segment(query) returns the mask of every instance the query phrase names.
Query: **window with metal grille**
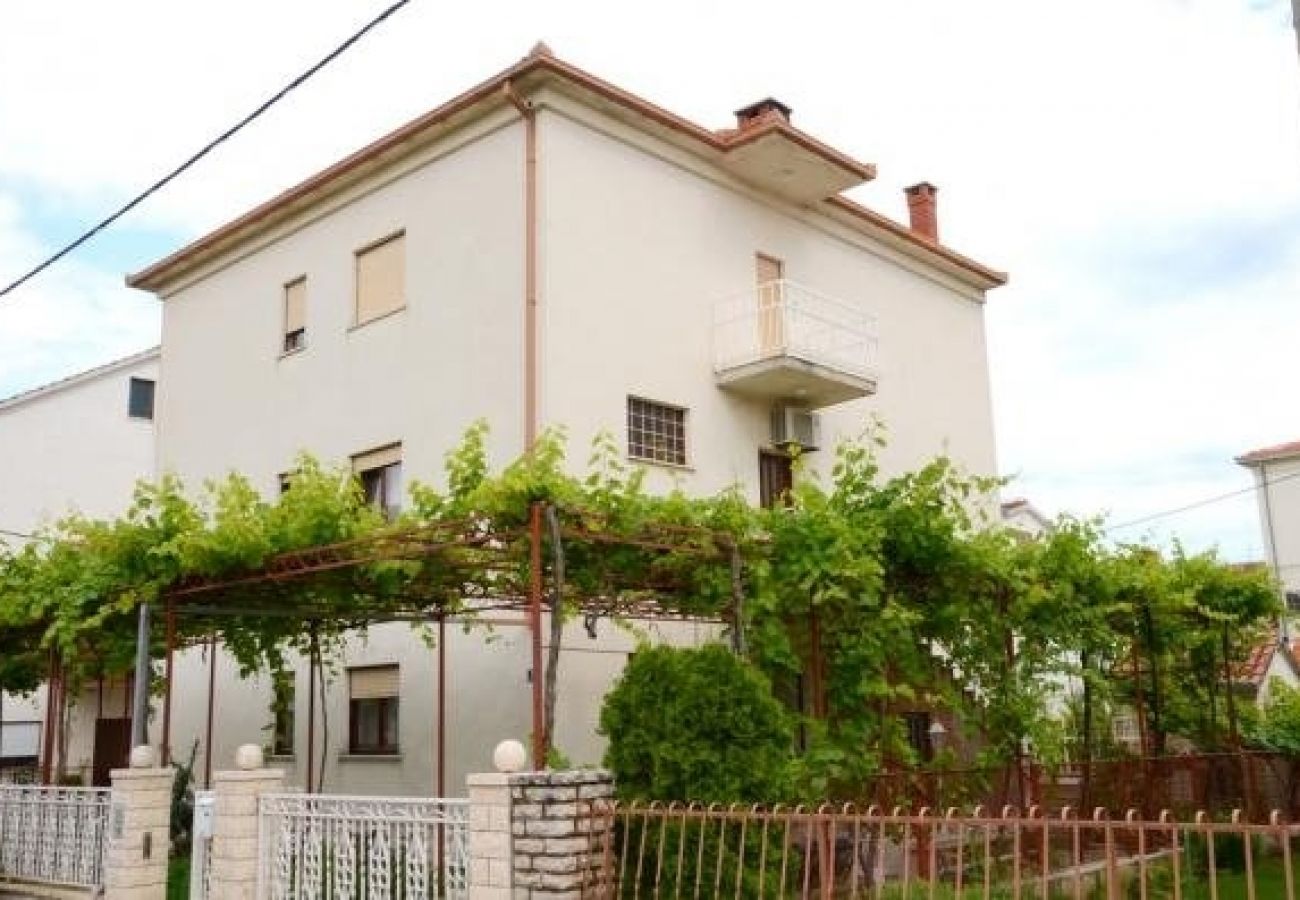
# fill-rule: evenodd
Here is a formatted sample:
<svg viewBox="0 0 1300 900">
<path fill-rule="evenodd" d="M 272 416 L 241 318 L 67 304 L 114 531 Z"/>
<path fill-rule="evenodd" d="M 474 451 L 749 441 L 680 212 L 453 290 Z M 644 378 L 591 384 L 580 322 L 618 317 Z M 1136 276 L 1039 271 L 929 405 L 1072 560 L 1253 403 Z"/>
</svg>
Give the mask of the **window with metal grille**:
<svg viewBox="0 0 1300 900">
<path fill-rule="evenodd" d="M 687 464 L 686 423 L 687 409 L 629 396 L 627 407 L 628 456 L 634 459 L 683 466 Z"/>
<path fill-rule="evenodd" d="M 395 754 L 399 752 L 398 735 L 399 688 L 400 680 L 399 666 L 387 665 L 349 669 L 350 704 L 349 709 L 349 749 L 352 754 Z"/>
<path fill-rule="evenodd" d="M 128 411 L 129 416 L 133 418 L 152 420 L 154 416 L 155 396 L 155 384 L 153 380 L 132 377 L 129 382 Z"/>
</svg>

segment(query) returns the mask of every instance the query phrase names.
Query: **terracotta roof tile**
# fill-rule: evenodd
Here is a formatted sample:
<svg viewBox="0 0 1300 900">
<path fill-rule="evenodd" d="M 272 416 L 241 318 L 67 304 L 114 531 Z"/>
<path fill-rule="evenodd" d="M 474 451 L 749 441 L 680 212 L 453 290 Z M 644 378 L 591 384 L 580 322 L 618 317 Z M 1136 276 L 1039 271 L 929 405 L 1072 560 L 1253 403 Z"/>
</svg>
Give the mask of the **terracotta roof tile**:
<svg viewBox="0 0 1300 900">
<path fill-rule="evenodd" d="M 1252 450 L 1235 458 L 1238 463 L 1244 465 L 1250 465 L 1268 461 L 1300 456 L 1300 441 L 1289 442 Z"/>
</svg>

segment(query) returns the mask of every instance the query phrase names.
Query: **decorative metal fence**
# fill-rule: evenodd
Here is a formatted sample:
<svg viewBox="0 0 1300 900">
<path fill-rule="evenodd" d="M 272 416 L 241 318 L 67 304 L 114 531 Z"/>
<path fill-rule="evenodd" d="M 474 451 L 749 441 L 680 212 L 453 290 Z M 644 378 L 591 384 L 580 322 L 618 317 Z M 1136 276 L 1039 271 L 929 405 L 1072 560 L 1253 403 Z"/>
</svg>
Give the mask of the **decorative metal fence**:
<svg viewBox="0 0 1300 900">
<path fill-rule="evenodd" d="M 1092 817 L 1079 817 L 1068 809 L 1054 815 L 1015 811 L 932 814 L 825 806 L 821 809 L 613 804 L 580 809 L 594 835 L 606 835 L 583 884 L 583 897 L 658 898 L 904 898 L 1076 898 L 1200 900 L 1204 898 L 1296 898 L 1294 859 L 1300 828 L 1274 814 L 1267 824 L 1250 824 L 1236 813 L 1225 822 L 1202 815 L 1180 823 L 1167 814 L 1144 822 L 1133 812 L 1116 820 L 1098 809 Z"/>
<path fill-rule="evenodd" d="M 0 785 L 0 878 L 97 888 L 103 883 L 104 853 L 108 831 L 109 789 Z"/>
<path fill-rule="evenodd" d="M 274 900 L 350 900 L 356 896 L 374 900 L 412 900 L 437 897 L 462 898 L 468 895 L 468 800 L 451 799 L 420 799 L 288 794 L 264 795 L 260 801 L 260 896 Z"/>
</svg>

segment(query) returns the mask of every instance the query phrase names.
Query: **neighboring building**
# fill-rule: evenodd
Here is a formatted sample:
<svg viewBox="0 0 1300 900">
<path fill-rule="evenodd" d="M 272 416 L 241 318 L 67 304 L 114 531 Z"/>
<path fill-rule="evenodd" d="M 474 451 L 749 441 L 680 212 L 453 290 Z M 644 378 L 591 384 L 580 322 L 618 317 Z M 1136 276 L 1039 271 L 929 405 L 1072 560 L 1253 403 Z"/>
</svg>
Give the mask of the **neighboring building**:
<svg viewBox="0 0 1300 900">
<path fill-rule="evenodd" d="M 1261 706 L 1268 704 L 1275 685 L 1279 683 L 1293 689 L 1300 687 L 1300 666 L 1297 662 L 1292 642 L 1284 636 L 1280 638 L 1277 630 L 1271 630 L 1267 636 L 1251 648 L 1247 658 L 1237 665 L 1233 674 L 1234 686 L 1240 695 L 1244 696 Z"/>
<path fill-rule="evenodd" d="M 1006 527 L 1032 538 L 1037 538 L 1046 534 L 1052 527 L 1051 520 L 1026 499 L 1018 498 L 1001 503 L 1001 521 Z"/>
<path fill-rule="evenodd" d="M 1236 458 L 1237 462 L 1250 470 L 1255 482 L 1266 561 L 1275 577 L 1283 587 L 1289 609 L 1293 612 L 1300 610 L 1300 440 L 1250 451 Z"/>
<path fill-rule="evenodd" d="M 160 351 L 154 348 L 0 401 L 0 542 L 15 548 L 25 542 L 25 536 L 73 512 L 93 517 L 116 517 L 128 506 L 136 481 L 154 477 L 154 404 Z M 31 763 L 40 749 L 44 690 L 29 699 L 0 694 L 0 767 Z"/>
<path fill-rule="evenodd" d="M 590 440 L 602 430 L 621 436 L 629 461 L 646 466 L 652 489 L 709 494 L 738 483 L 754 502 L 775 503 L 794 477 L 785 450 L 794 441 L 806 448 L 814 477 L 828 478 L 833 444 L 881 418 L 891 437 L 881 463 L 891 473 L 914 468 L 943 452 L 972 474 L 996 473 L 984 323 L 984 295 L 1005 277 L 941 245 L 933 185 L 909 188 L 910 227 L 897 224 L 840 195 L 872 178 L 875 170 L 795 129 L 785 106 L 769 99 L 739 111 L 735 128 L 709 131 L 558 60 L 541 45 L 525 60 L 129 279 L 164 303 L 157 464 L 192 485 L 239 470 L 270 496 L 300 450 L 352 463 L 378 504 L 400 504 L 403 482 L 441 480 L 443 456 L 479 417 L 491 421 L 490 453 L 498 465 L 521 454 L 541 427 L 564 425 L 580 469 Z M 327 790 L 428 794 L 433 766 L 435 656 L 404 624 L 373 627 L 328 688 Z M 451 786 L 484 764 L 497 740 L 529 731 L 529 644 L 522 629 L 502 628 L 493 642 L 450 628 L 447 738 Z M 293 781 L 304 781 L 306 670 L 276 689 L 266 678 L 239 681 L 220 656 L 213 755 L 223 763 L 241 742 L 272 743 Z M 556 744 L 578 764 L 600 761 L 595 725 L 601 699 L 633 648 L 631 637 L 604 623 L 594 641 L 579 627 L 564 636 Z M 209 664 L 197 650 L 178 656 L 172 744 L 182 759 L 202 729 Z M 665 640 L 694 642 L 710 632 L 701 625 L 658 628 Z M 271 699 L 277 691 L 290 713 L 274 716 Z"/>
</svg>

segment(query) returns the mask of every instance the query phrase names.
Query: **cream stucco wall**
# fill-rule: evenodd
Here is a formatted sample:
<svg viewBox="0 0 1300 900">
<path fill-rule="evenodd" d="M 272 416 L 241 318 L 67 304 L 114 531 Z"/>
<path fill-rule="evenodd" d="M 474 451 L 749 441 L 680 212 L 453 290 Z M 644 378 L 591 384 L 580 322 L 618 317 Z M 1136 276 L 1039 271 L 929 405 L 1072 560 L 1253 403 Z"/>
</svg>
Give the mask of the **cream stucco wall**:
<svg viewBox="0 0 1300 900">
<path fill-rule="evenodd" d="M 1300 591 L 1300 457 L 1260 463 L 1252 467 L 1256 485 L 1261 527 L 1267 559 L 1287 591 Z"/>
<path fill-rule="evenodd" d="M 391 183 L 372 188 L 345 206 L 222 268 L 164 300 L 159 427 L 159 468 L 179 474 L 189 484 L 239 470 L 270 492 L 301 449 L 333 462 L 374 447 L 401 440 L 406 478 L 434 479 L 441 474 L 443 457 L 477 417 L 491 420 L 495 459 L 513 458 L 521 445 L 522 335 L 523 225 L 519 125 L 503 126 Z M 402 228 L 406 235 L 406 309 L 354 328 L 354 252 Z M 281 355 L 283 285 L 304 274 L 307 279 L 307 348 L 299 353 Z"/>
<path fill-rule="evenodd" d="M 972 473 L 993 474 L 995 465 L 982 304 L 970 292 L 918 274 L 882 247 L 824 217 L 760 195 L 679 153 L 560 97 L 551 97 L 541 117 L 544 339 L 541 407 L 544 420 L 566 426 L 579 461 L 594 434 L 605 428 L 623 443 L 627 395 L 633 394 L 688 408 L 689 468 L 655 468 L 652 482 L 661 487 L 677 484 L 694 493 L 712 493 L 739 482 L 754 501 L 758 497 L 758 448 L 769 445 L 769 405 L 737 398 L 716 387 L 713 366 L 714 302 L 752 292 L 756 252 L 783 259 L 786 277 L 868 311 L 877 318 L 880 338 L 880 380 L 874 397 L 822 409 L 824 450 L 809 456 L 812 469 L 826 475 L 836 442 L 860 435 L 875 416 L 885 424 L 890 438 L 881 462 L 890 473 L 914 468 L 945 451 Z"/>
<path fill-rule="evenodd" d="M 501 464 L 523 450 L 523 130 L 516 119 L 479 121 L 453 145 L 436 145 L 385 183 L 359 183 L 329 206 L 282 225 L 243 256 L 214 264 L 169 292 L 164 304 L 158 464 L 191 484 L 238 470 L 269 494 L 300 449 L 330 460 L 401 440 L 405 478 L 440 481 L 443 456 L 475 418 L 491 421 L 493 459 Z M 751 289 L 756 250 L 784 257 L 789 277 L 869 309 L 880 322 L 882 370 L 878 396 L 824 413 L 827 443 L 859 431 L 874 412 L 887 422 L 892 437 L 884 462 L 896 472 L 946 450 L 971 472 L 995 471 L 981 305 L 977 295 L 824 216 L 762 197 L 675 151 L 553 95 L 538 101 L 540 143 L 541 419 L 569 430 L 573 467 L 584 468 L 589 440 L 601 429 L 624 441 L 626 396 L 636 394 L 690 408 L 691 467 L 655 471 L 651 486 L 705 493 L 740 482 L 757 499 L 757 451 L 768 442 L 768 408 L 725 395 L 713 383 L 712 302 Z M 377 626 L 349 650 L 347 665 L 396 662 L 402 667 L 401 758 L 356 760 L 346 755 L 346 680 L 338 677 L 329 688 L 330 738 L 325 749 L 327 790 L 427 794 L 434 789 L 436 655 L 403 625 Z M 524 629 L 506 625 L 490 639 L 452 629 L 448 639 L 448 785 L 456 794 L 465 774 L 487 766 L 492 746 L 503 737 L 528 737 L 530 655 Z M 556 744 L 577 763 L 597 763 L 603 747 L 594 729 L 602 698 L 635 645 L 631 636 L 603 622 L 598 640 L 571 626 L 564 637 Z M 406 233 L 407 309 L 361 328 L 352 328 L 353 251 L 400 228 Z M 213 756 L 223 766 L 240 742 L 266 742 L 270 696 L 265 679 L 219 676 Z M 197 650 L 178 659 L 173 745 L 182 753 L 203 730 L 208 675 Z M 304 274 L 307 278 L 307 350 L 280 355 L 282 285 Z M 297 671 L 297 756 L 286 764 L 293 784 L 305 780 L 307 674 Z M 693 644 L 713 630 L 680 624 L 648 629 L 648 638 Z M 815 468 L 827 469 L 829 448 L 812 459 Z"/>
</svg>

